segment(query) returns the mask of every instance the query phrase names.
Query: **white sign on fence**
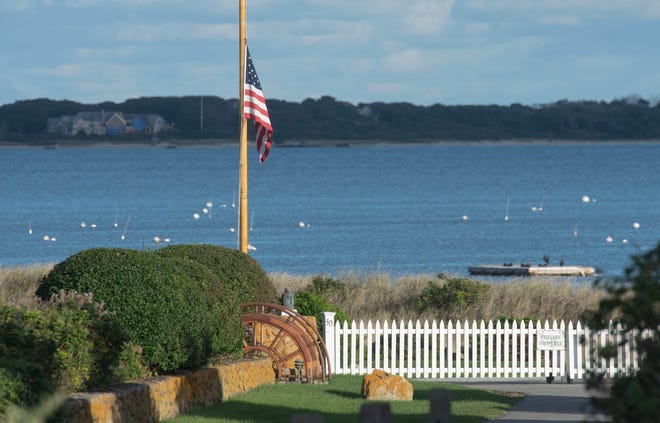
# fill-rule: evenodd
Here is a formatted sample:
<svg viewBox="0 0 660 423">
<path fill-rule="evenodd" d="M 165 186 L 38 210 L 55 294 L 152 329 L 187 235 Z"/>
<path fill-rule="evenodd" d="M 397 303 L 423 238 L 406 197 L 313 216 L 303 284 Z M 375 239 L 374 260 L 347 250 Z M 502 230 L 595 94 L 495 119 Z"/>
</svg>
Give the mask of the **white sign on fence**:
<svg viewBox="0 0 660 423">
<path fill-rule="evenodd" d="M 540 350 L 565 350 L 565 335 L 563 330 L 557 329 L 542 329 L 538 331 L 537 342 L 537 348 Z"/>
</svg>

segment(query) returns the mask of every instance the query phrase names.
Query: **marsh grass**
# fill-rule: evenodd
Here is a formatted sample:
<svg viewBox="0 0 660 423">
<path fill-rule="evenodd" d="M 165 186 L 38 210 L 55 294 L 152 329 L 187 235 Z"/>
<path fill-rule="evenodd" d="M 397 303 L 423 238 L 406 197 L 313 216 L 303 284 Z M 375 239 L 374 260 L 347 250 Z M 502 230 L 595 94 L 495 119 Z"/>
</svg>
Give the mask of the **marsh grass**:
<svg viewBox="0 0 660 423">
<path fill-rule="evenodd" d="M 48 264 L 46 265 L 37 265 L 6 267 L 7 268 L 0 267 L 0 305 L 14 305 L 18 306 L 33 305 L 38 302 L 38 298 L 35 294 L 37 288 L 40 280 L 44 276 L 52 269 L 53 265 Z"/>
<path fill-rule="evenodd" d="M 457 309 L 420 310 L 418 304 L 420 297 L 430 282 L 442 285 L 453 276 L 422 274 L 394 278 L 384 273 L 365 273 L 347 272 L 332 278 L 341 283 L 343 290 L 325 292 L 326 300 L 342 309 L 351 319 L 379 321 L 404 320 L 486 320 L 502 318 L 525 318 L 573 321 L 580 319 L 585 312 L 597 309 L 599 301 L 605 296 L 605 290 L 592 288 L 590 284 L 576 285 L 571 279 L 563 278 L 535 277 L 505 279 L 487 283 L 490 289 L 469 306 Z M 52 269 L 53 264 L 0 268 L 0 304 L 25 305 L 37 304 L 38 299 L 34 294 L 42 277 Z M 288 286 L 295 293 L 310 285 L 315 275 L 304 276 L 285 273 L 270 273 L 270 277 L 280 296 Z"/>
<path fill-rule="evenodd" d="M 366 402 L 360 395 L 362 376 L 341 375 L 333 377 L 327 384 L 283 384 L 262 386 L 243 394 L 238 395 L 213 406 L 189 412 L 168 421 L 172 423 L 233 422 L 290 422 L 293 415 L 304 414 L 321 414 L 326 423 L 359 422 L 360 406 Z M 414 391 L 413 401 L 389 401 L 393 422 L 429 422 L 430 405 L 429 401 L 431 389 L 450 389 L 452 399 L 452 421 L 460 423 L 482 422 L 502 415 L 514 404 L 520 401 L 522 397 L 473 389 L 459 385 L 428 381 L 410 380 L 413 385 Z"/>
<path fill-rule="evenodd" d="M 440 275 L 411 275 L 392 279 L 386 274 L 373 274 L 361 275 L 354 273 L 347 273 L 334 278 L 345 285 L 343 291 L 324 293 L 326 300 L 342 309 L 351 319 L 379 321 L 404 320 L 487 320 L 504 318 L 576 321 L 580 319 L 585 311 L 596 309 L 600 300 L 605 296 L 605 290 L 592 288 L 590 284 L 576 285 L 572 279 L 555 277 L 536 277 L 514 278 L 488 282 L 489 289 L 473 303 L 463 308 L 423 310 L 418 307 L 419 299 L 430 282 L 440 285 L 446 284 L 452 276 Z M 291 287 L 294 293 L 302 289 L 311 283 L 313 276 L 295 276 L 287 274 L 272 274 L 271 277 L 279 293 L 283 293 L 285 287 Z"/>
</svg>

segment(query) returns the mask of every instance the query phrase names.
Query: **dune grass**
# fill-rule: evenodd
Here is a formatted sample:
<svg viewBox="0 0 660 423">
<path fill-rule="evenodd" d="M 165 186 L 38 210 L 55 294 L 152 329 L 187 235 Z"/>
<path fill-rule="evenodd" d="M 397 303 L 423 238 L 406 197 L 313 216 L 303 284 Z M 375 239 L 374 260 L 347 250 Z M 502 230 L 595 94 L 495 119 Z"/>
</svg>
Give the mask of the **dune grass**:
<svg viewBox="0 0 660 423">
<path fill-rule="evenodd" d="M 439 284 L 445 283 L 453 276 L 420 274 L 393 278 L 386 274 L 366 274 L 346 273 L 334 278 L 345 285 L 345 291 L 338 293 L 327 293 L 328 301 L 343 310 L 351 319 L 360 320 L 400 321 L 418 320 L 486 320 L 506 318 L 576 321 L 580 319 L 585 311 L 595 310 L 605 294 L 604 290 L 592 288 L 590 281 L 578 286 L 572 278 L 552 277 L 530 277 L 504 278 L 493 281 L 484 281 L 490 287 L 484 294 L 469 306 L 457 309 L 420 310 L 417 305 L 426 286 L 432 281 Z M 270 275 L 279 293 L 283 293 L 286 286 L 290 287 L 294 293 L 310 284 L 314 276 L 297 276 L 284 273 Z"/>
<path fill-rule="evenodd" d="M 327 384 L 283 384 L 262 386 L 243 394 L 238 395 L 213 406 L 188 412 L 168 421 L 172 423 L 233 422 L 258 422 L 289 423 L 293 415 L 304 414 L 321 414 L 326 423 L 338 422 L 358 422 L 361 405 L 366 402 L 360 395 L 362 376 L 341 375 L 333 377 Z M 452 398 L 452 421 L 460 423 L 482 422 L 505 414 L 510 407 L 521 400 L 521 396 L 472 389 L 461 385 L 427 381 L 411 380 L 414 390 L 413 401 L 389 401 L 390 407 L 394 422 L 429 422 L 430 405 L 429 401 L 431 389 L 450 389 Z"/>
<path fill-rule="evenodd" d="M 421 310 L 417 307 L 419 299 L 429 282 L 444 283 L 452 276 L 423 274 L 411 275 L 394 278 L 382 273 L 361 274 L 348 272 L 333 278 L 345 286 L 342 293 L 328 293 L 328 301 L 343 310 L 351 319 L 379 321 L 404 320 L 486 320 L 502 318 L 523 318 L 578 321 L 586 311 L 595 310 L 606 293 L 601 289 L 594 289 L 588 281 L 578 286 L 572 278 L 548 277 L 531 277 L 504 279 L 486 282 L 490 288 L 485 294 L 472 304 L 461 309 Z M 34 294 L 40 279 L 52 269 L 52 264 L 0 268 L 0 304 L 27 305 L 35 304 L 38 300 Z M 314 275 L 301 276 L 284 273 L 272 273 L 268 275 L 281 295 L 288 286 L 296 293 L 311 284 Z"/>
<path fill-rule="evenodd" d="M 35 265 L 7 267 L 6 268 L 0 267 L 0 305 L 12 305 L 19 306 L 35 304 L 38 300 L 35 294 L 40 279 L 48 273 L 54 265 L 48 264 L 46 265 Z"/>
</svg>

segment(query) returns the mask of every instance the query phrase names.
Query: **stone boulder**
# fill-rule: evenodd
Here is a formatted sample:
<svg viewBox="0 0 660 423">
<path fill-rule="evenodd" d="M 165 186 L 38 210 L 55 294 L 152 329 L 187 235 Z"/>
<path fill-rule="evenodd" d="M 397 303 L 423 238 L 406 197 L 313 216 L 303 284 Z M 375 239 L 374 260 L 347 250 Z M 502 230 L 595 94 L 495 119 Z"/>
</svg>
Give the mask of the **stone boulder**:
<svg viewBox="0 0 660 423">
<path fill-rule="evenodd" d="M 413 387 L 411 383 L 401 376 L 390 374 L 382 370 L 376 369 L 371 374 L 363 375 L 361 394 L 362 397 L 370 400 L 381 400 L 385 401 L 394 400 L 402 400 L 411 401 L 413 398 Z"/>
</svg>

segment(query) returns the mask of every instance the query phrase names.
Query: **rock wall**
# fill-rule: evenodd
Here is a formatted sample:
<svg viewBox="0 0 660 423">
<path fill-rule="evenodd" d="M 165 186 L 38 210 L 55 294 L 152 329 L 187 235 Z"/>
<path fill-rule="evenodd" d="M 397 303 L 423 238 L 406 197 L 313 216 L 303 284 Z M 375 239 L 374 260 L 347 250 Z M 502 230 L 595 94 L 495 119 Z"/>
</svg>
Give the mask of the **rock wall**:
<svg viewBox="0 0 660 423">
<path fill-rule="evenodd" d="M 77 393 L 70 396 L 66 405 L 66 423 L 118 423 L 157 422 L 170 418 L 190 409 L 208 406 L 240 393 L 246 392 L 260 385 L 276 383 L 271 360 L 267 358 L 255 360 L 243 360 L 210 367 L 174 376 L 162 376 L 114 386 L 106 391 Z"/>
</svg>

